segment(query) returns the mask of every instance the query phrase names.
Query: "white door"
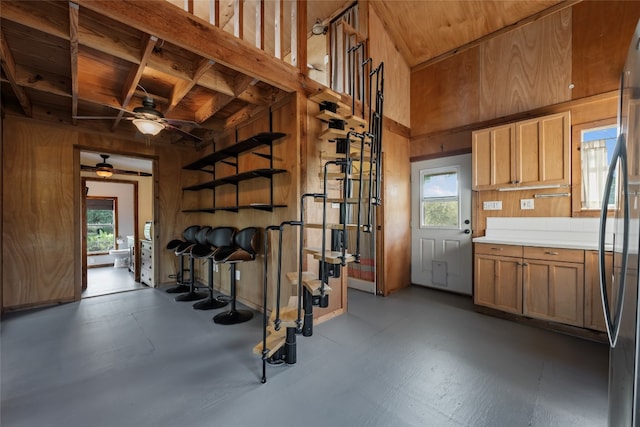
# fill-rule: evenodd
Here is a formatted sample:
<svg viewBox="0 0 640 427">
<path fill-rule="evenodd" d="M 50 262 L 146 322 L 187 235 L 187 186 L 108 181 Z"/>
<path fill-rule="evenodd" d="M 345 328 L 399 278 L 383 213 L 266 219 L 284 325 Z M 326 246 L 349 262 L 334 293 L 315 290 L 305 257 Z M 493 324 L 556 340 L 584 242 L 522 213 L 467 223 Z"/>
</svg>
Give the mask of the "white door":
<svg viewBox="0 0 640 427">
<path fill-rule="evenodd" d="M 412 213 L 411 217 L 412 237 L 412 256 L 411 279 L 413 284 L 437 288 L 463 294 L 472 295 L 471 204 L 471 154 L 467 154 L 412 163 Z"/>
</svg>

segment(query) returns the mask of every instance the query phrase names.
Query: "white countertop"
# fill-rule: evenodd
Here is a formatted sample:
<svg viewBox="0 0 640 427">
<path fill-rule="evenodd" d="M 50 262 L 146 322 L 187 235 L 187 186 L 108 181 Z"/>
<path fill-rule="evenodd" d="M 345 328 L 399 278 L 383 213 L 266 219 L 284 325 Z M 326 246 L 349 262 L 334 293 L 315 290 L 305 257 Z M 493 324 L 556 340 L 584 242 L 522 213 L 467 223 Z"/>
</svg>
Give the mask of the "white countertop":
<svg viewBox="0 0 640 427">
<path fill-rule="evenodd" d="M 497 218 L 489 217 L 487 221 L 486 236 L 471 239 L 475 243 L 504 244 L 543 247 L 590 250 L 598 250 L 598 239 L 599 219 L 594 218 Z M 611 236 L 607 234 L 605 249 L 611 250 Z"/>
</svg>

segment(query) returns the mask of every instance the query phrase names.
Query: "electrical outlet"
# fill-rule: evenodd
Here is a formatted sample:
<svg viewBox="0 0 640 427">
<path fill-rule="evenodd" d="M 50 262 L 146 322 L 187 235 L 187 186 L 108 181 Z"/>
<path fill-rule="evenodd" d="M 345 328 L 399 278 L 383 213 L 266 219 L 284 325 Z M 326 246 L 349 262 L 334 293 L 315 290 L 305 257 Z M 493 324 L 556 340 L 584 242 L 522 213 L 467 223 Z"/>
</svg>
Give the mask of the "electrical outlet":
<svg viewBox="0 0 640 427">
<path fill-rule="evenodd" d="M 483 210 L 502 210 L 502 201 L 486 201 L 484 202 L 483 203 Z"/>
<path fill-rule="evenodd" d="M 521 210 L 533 210 L 534 208 L 534 199 L 522 199 L 520 200 Z"/>
<path fill-rule="evenodd" d="M 236 276 L 236 280 L 240 280 L 240 271 L 238 270 L 236 270 L 236 274 L 235 274 Z"/>
<path fill-rule="evenodd" d="M 338 203 L 331 203 L 331 207 L 332 209 L 336 209 L 340 208 L 340 204 Z"/>
</svg>

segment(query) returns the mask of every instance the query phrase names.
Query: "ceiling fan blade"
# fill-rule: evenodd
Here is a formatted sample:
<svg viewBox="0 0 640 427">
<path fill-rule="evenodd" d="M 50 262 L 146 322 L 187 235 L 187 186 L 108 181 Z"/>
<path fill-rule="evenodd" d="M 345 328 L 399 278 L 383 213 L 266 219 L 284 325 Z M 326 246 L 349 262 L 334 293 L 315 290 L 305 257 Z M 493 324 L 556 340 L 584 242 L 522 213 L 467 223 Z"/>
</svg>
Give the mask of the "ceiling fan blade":
<svg viewBox="0 0 640 427">
<path fill-rule="evenodd" d="M 126 170 L 118 169 L 113 169 L 112 172 L 114 174 L 128 175 L 135 176 L 139 176 L 148 177 L 153 175 L 150 173 L 139 171 Z"/>
<path fill-rule="evenodd" d="M 73 119 L 92 120 L 114 120 L 118 118 L 115 116 L 72 116 Z"/>
<path fill-rule="evenodd" d="M 202 138 L 192 134 L 168 123 L 165 123 L 165 129 L 176 132 L 181 134 L 185 137 L 196 142 L 201 142 Z"/>
<path fill-rule="evenodd" d="M 86 171 L 92 171 L 92 172 L 96 171 L 97 168 L 95 166 L 81 165 L 81 170 Z"/>
<path fill-rule="evenodd" d="M 168 124 L 175 125 L 185 125 L 194 127 L 201 128 L 200 124 L 194 121 L 185 120 L 173 119 L 172 119 L 165 118 L 161 120 Z"/>
</svg>

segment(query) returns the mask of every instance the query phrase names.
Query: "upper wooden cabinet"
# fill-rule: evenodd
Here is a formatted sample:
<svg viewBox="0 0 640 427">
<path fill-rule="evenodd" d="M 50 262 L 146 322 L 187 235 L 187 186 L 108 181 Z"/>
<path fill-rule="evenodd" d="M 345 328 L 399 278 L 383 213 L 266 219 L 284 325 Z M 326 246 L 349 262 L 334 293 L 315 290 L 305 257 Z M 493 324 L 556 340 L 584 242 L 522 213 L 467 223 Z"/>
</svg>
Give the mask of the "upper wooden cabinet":
<svg viewBox="0 0 640 427">
<path fill-rule="evenodd" d="M 570 185 L 570 112 L 565 112 L 476 131 L 472 133 L 473 190 L 487 190 L 517 187 L 555 185 Z"/>
</svg>

